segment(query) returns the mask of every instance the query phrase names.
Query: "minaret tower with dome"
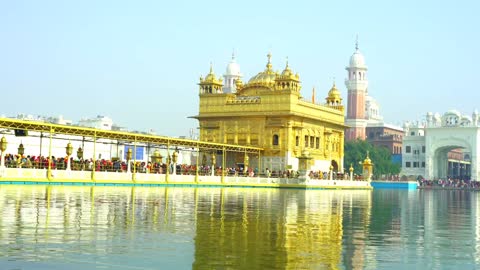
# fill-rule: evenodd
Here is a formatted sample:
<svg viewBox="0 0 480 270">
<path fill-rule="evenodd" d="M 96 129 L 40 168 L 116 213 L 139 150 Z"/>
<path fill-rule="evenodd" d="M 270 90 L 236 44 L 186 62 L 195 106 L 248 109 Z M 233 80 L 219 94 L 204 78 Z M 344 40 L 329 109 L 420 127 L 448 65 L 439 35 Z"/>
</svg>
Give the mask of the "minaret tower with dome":
<svg viewBox="0 0 480 270">
<path fill-rule="evenodd" d="M 236 62 L 235 58 L 235 54 L 233 51 L 232 55 L 232 58 L 228 65 L 227 64 L 226 73 L 223 75 L 225 84 L 224 83 L 223 92 L 226 93 L 235 93 L 236 91 L 236 86 L 235 82 L 243 77 L 240 71 L 240 67 L 238 63 Z"/>
<path fill-rule="evenodd" d="M 358 138 L 364 140 L 366 137 L 366 131 L 367 121 L 365 113 L 365 100 L 368 86 L 367 73 L 367 68 L 364 57 L 359 50 L 358 45 L 358 40 L 357 40 L 354 54 L 351 56 L 349 66 L 345 68 L 348 72 L 348 78 L 344 81 L 348 90 L 348 99 L 347 114 L 345 124 L 350 127 L 346 131 L 345 136 L 346 140 L 354 140 Z"/>
</svg>

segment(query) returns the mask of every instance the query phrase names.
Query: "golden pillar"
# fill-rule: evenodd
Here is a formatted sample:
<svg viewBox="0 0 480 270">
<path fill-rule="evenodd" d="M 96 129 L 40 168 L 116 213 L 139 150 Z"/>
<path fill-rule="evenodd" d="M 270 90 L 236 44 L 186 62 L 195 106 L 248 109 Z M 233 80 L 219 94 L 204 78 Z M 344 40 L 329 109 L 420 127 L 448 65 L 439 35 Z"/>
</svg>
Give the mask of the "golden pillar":
<svg viewBox="0 0 480 270">
<path fill-rule="evenodd" d="M 374 165 L 369 157 L 369 151 L 367 151 L 367 156 L 363 162 L 362 164 L 363 170 L 363 177 L 365 180 L 370 182 L 373 174 L 373 165 Z"/>
<path fill-rule="evenodd" d="M 211 172 L 211 176 L 214 176 L 215 174 L 216 157 L 216 154 L 214 150 L 211 155 L 211 161 L 212 165 Z"/>
<path fill-rule="evenodd" d="M 128 148 L 127 153 L 126 160 L 127 158 L 127 173 L 131 173 L 131 166 L 130 161 L 132 158 L 132 149 L 130 148 Z"/>
<path fill-rule="evenodd" d="M 354 171 L 353 164 L 350 164 L 349 173 L 350 171 L 350 179 L 352 182 L 353 178 L 353 173 Z"/>
<path fill-rule="evenodd" d="M 19 156 L 17 160 L 17 164 L 18 168 L 21 168 L 22 164 L 22 160 L 24 153 L 25 149 L 23 143 L 21 143 L 18 148 L 18 154 Z"/>
<path fill-rule="evenodd" d="M 51 169 L 52 163 L 52 139 L 54 131 L 54 130 L 51 126 L 50 130 L 49 147 L 49 154 L 48 163 L 47 176 L 48 180 L 52 180 L 53 176 L 52 175 Z"/>
<path fill-rule="evenodd" d="M 176 166 L 178 159 L 178 155 L 177 150 L 173 150 L 175 151 L 172 154 L 173 170 L 173 175 L 176 175 Z"/>
<path fill-rule="evenodd" d="M 73 151 L 73 147 L 71 143 L 69 142 L 66 147 L 67 162 L 67 166 L 66 170 L 69 171 L 71 170 L 70 157 L 72 155 Z"/>
<path fill-rule="evenodd" d="M 7 148 L 7 141 L 5 137 L 6 136 L 3 136 L 0 141 L 1 158 L 0 166 L 1 168 L 5 168 L 5 152 Z"/>
<path fill-rule="evenodd" d="M 244 158 L 244 173 L 247 177 L 248 175 L 249 161 L 249 157 L 247 153 L 245 151 Z"/>
</svg>

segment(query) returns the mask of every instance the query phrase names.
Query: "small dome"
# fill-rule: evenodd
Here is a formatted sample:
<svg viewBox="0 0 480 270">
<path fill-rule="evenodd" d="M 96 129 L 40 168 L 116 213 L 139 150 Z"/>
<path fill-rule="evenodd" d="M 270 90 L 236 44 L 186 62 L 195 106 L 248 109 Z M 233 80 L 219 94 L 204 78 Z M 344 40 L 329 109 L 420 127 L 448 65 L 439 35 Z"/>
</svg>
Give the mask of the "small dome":
<svg viewBox="0 0 480 270">
<path fill-rule="evenodd" d="M 287 60 L 286 66 L 282 73 L 281 74 L 282 76 L 289 77 L 294 75 L 288 64 L 288 62 Z"/>
<path fill-rule="evenodd" d="M 213 73 L 209 73 L 205 78 L 204 80 L 208 82 L 215 80 L 216 80 L 215 74 Z"/>
<path fill-rule="evenodd" d="M 228 75 L 241 76 L 240 70 L 240 66 L 239 65 L 235 60 L 235 56 L 236 55 L 232 54 L 232 58 L 231 60 L 227 66 L 226 70 L 226 74 L 224 75 Z"/>
<path fill-rule="evenodd" d="M 222 85 L 222 78 L 219 77 L 219 78 L 216 77 L 213 70 L 213 66 L 214 65 L 210 64 L 210 70 L 206 77 L 205 78 L 201 77 L 200 78 L 200 84 L 204 84 L 207 83 L 207 84 L 211 83 L 215 84 Z"/>
<path fill-rule="evenodd" d="M 350 61 L 350 67 L 366 67 L 365 60 L 365 59 L 362 53 L 357 48 L 353 55 L 351 56 Z"/>
<path fill-rule="evenodd" d="M 443 115 L 455 115 L 459 117 L 461 116 L 461 113 L 458 111 L 453 109 L 448 111 Z"/>
<path fill-rule="evenodd" d="M 249 80 L 248 84 L 259 84 L 268 86 L 269 85 L 274 84 L 276 76 L 276 73 L 272 71 L 268 72 L 269 71 L 263 71 L 265 72 L 261 72 L 256 75 Z"/>
<path fill-rule="evenodd" d="M 336 88 L 335 82 L 332 87 L 328 93 L 329 100 L 330 99 L 341 100 L 341 95 L 340 91 Z"/>
<path fill-rule="evenodd" d="M 273 71 L 272 66 L 270 61 L 271 57 L 271 54 L 268 54 L 268 62 L 264 71 L 260 72 L 249 80 L 248 83 L 250 85 L 258 85 L 263 86 L 270 87 L 274 85 L 277 74 L 277 73 Z"/>
<path fill-rule="evenodd" d="M 364 165 L 368 165 L 372 164 L 372 162 L 369 156 L 369 151 L 367 151 L 367 155 L 363 162 Z"/>
</svg>

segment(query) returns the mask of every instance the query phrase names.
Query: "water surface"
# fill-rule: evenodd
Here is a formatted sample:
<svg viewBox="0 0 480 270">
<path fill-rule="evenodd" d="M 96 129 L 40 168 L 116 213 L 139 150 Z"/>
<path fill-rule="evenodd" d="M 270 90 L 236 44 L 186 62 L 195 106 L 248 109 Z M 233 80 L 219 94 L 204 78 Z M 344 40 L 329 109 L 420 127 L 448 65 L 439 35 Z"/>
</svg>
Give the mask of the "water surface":
<svg viewBox="0 0 480 270">
<path fill-rule="evenodd" d="M 240 188 L 82 187 L 1 185 L 0 190 L 0 269 L 408 269 L 476 269 L 480 258 L 480 242 L 479 193 L 467 191 L 415 190 L 391 190 L 359 191 Z"/>
</svg>

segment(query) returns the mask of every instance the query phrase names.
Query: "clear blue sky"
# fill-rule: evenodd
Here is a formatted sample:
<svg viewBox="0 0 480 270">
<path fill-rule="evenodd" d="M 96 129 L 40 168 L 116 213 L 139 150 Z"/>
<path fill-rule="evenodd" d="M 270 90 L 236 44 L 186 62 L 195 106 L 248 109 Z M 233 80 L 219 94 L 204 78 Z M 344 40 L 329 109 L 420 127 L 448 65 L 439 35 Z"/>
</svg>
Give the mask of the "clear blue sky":
<svg viewBox="0 0 480 270">
<path fill-rule="evenodd" d="M 198 126 L 197 121 L 186 117 L 198 114 L 198 79 L 209 72 L 209 63 L 213 62 L 216 75 L 223 74 L 234 48 L 245 80 L 265 69 L 266 55 L 271 50 L 274 69 L 283 70 L 286 56 L 293 70 L 299 72 L 303 87 L 302 92 L 305 97 L 310 97 L 312 87 L 316 86 L 317 100 L 325 98 L 334 76 L 346 102 L 345 68 L 354 49 L 355 35 L 359 34 L 359 45 L 368 65 L 369 93 L 379 101 L 385 121 L 391 123 L 421 119 L 427 111 L 440 112 L 455 109 L 470 115 L 475 108 L 479 109 L 480 91 L 477 82 L 480 72 L 480 1 L 276 1 L 121 1 L 117 0 L 45 1 L 0 0 L 0 84 L 1 114 L 12 117 L 18 113 L 56 116 L 62 114 L 66 119 L 78 120 L 83 117 L 93 117 L 99 114 L 109 116 L 117 123 L 130 129 L 145 130 L 152 128 L 159 134 L 175 136 L 188 135 L 189 129 Z"/>
</svg>

